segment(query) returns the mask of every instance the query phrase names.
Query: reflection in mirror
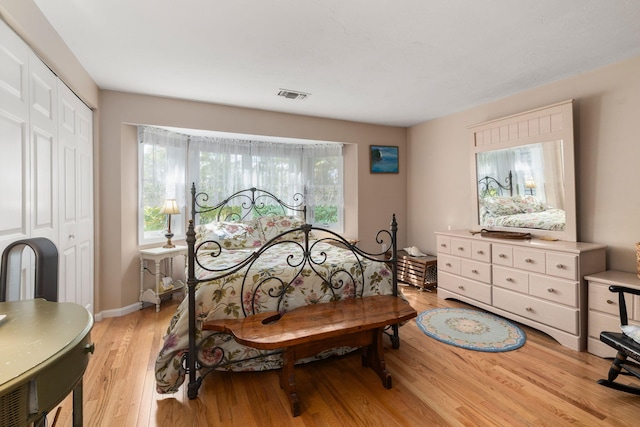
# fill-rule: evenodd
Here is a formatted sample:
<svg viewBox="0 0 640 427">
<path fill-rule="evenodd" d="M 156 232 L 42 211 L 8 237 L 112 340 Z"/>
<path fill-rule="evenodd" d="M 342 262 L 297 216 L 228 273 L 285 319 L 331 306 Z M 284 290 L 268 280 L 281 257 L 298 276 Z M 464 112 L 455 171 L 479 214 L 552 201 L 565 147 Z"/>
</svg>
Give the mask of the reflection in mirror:
<svg viewBox="0 0 640 427">
<path fill-rule="evenodd" d="M 510 227 L 557 231 L 564 231 L 566 224 L 565 201 L 565 181 L 563 164 L 563 140 L 551 141 L 517 146 L 503 149 L 480 152 L 476 154 L 476 164 L 478 193 L 478 222 L 483 227 Z"/>
</svg>

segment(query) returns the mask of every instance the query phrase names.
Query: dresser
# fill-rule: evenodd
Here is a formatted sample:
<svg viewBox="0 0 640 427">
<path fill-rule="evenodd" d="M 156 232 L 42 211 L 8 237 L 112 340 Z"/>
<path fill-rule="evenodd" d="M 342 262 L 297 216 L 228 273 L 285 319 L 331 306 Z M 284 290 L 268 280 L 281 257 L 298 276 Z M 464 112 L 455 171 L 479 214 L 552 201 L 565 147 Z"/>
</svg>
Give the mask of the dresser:
<svg viewBox="0 0 640 427">
<path fill-rule="evenodd" d="M 618 294 L 609 291 L 609 286 L 614 285 L 640 289 L 640 280 L 637 275 L 638 274 L 618 271 L 611 270 L 595 274 L 591 274 L 585 277 L 588 282 L 589 307 L 588 318 L 588 337 L 587 348 L 588 352 L 601 357 L 616 357 L 616 350 L 602 343 L 599 338 L 601 331 L 607 331 L 620 332 L 620 324 Z M 640 327 L 640 296 L 626 294 L 625 299 L 629 324 Z"/>
<path fill-rule="evenodd" d="M 578 351 L 585 351 L 587 340 L 587 285 L 584 276 L 604 271 L 606 267 L 606 246 L 597 244 L 533 239 L 529 240 L 517 240 L 489 238 L 471 234 L 465 230 L 459 231 L 436 232 L 438 267 L 438 297 L 444 299 L 456 299 L 542 331 L 554 338 L 562 345 Z"/>
</svg>

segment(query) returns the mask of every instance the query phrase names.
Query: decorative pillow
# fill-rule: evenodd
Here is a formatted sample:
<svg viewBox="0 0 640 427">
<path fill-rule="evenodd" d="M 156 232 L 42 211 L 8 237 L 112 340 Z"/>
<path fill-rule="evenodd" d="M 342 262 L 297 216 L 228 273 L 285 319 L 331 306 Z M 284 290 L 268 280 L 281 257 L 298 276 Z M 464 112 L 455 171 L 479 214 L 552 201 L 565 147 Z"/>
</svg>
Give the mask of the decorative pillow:
<svg viewBox="0 0 640 427">
<path fill-rule="evenodd" d="M 513 198 L 509 197 L 499 197 L 490 197 L 482 199 L 481 202 L 486 209 L 491 214 L 495 216 L 500 216 L 518 214 L 523 212 Z"/>
<path fill-rule="evenodd" d="M 249 220 L 241 222 L 216 222 L 198 226 L 196 228 L 196 245 L 206 241 L 217 241 L 224 249 L 231 249 L 252 248 L 261 246 L 264 241 L 260 226 L 257 220 Z M 206 243 L 205 248 L 211 249 L 214 245 Z"/>
<path fill-rule="evenodd" d="M 280 234 L 289 230 L 301 227 L 305 222 L 299 218 L 293 216 L 279 215 L 275 216 L 267 216 L 259 218 L 260 225 L 264 236 L 265 242 L 269 241 Z M 301 230 L 286 236 L 285 239 L 290 240 L 300 240 L 304 239 L 304 234 Z"/>
<path fill-rule="evenodd" d="M 622 325 L 621 327 L 623 334 L 631 338 L 636 342 L 640 344 L 640 326 Z"/>
<path fill-rule="evenodd" d="M 534 196 L 528 195 L 519 198 L 516 203 L 521 210 L 525 213 L 532 213 L 544 211 L 545 207 L 543 203 L 538 199 Z"/>
</svg>

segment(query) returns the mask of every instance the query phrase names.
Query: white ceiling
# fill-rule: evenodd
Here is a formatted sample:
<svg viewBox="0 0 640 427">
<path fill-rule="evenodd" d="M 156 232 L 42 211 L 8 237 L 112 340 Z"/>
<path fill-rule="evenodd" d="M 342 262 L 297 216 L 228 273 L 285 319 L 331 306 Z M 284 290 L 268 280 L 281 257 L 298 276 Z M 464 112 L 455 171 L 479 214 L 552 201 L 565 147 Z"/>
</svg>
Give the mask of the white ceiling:
<svg viewBox="0 0 640 427">
<path fill-rule="evenodd" d="M 452 113 L 640 54 L 640 0 L 179 0 L 34 0 L 100 88 L 379 124 L 408 126 Z M 312 94 L 306 100 L 291 100 L 276 96 L 279 89 L 290 89 Z"/>
</svg>

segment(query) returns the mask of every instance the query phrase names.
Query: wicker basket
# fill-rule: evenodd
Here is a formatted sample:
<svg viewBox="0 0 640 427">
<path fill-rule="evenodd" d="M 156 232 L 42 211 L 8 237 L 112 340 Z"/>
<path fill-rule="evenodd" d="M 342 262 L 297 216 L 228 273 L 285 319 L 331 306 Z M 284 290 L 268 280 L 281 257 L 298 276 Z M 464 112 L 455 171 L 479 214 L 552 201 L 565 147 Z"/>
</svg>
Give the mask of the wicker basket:
<svg viewBox="0 0 640 427">
<path fill-rule="evenodd" d="M 640 242 L 638 242 L 637 241 L 636 246 L 637 264 L 638 278 L 640 278 Z"/>
</svg>

